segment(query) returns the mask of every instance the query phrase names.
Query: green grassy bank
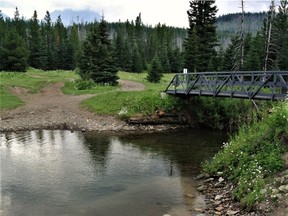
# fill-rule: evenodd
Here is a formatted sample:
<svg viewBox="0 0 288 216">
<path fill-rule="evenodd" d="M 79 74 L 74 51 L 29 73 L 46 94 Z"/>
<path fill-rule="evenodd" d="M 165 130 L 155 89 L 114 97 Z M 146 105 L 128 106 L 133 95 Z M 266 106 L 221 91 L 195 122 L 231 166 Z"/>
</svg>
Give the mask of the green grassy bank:
<svg viewBox="0 0 288 216">
<path fill-rule="evenodd" d="M 288 139 L 288 105 L 287 101 L 282 103 L 278 103 L 269 113 L 264 114 L 262 119 L 255 122 L 249 126 L 243 125 L 236 134 L 233 135 L 228 142 L 224 144 L 223 148 L 210 162 L 206 162 L 203 167 L 204 171 L 213 175 L 215 175 L 219 172 L 223 173 L 223 177 L 231 181 L 235 184 L 234 195 L 236 199 L 240 200 L 242 204 L 251 209 L 255 203 L 263 201 L 264 197 L 263 188 L 264 190 L 266 184 L 274 177 L 276 173 L 284 170 L 284 161 L 281 156 L 288 150 L 288 145 L 283 140 Z"/>
<path fill-rule="evenodd" d="M 161 96 L 161 93 L 166 87 L 174 75 L 170 74 L 165 74 L 162 79 L 160 83 L 151 83 L 146 80 L 147 73 L 136 74 L 136 73 L 119 72 L 118 74 L 121 80 L 125 80 L 138 82 L 143 84 L 146 88 L 142 91 L 109 91 L 104 94 L 100 94 L 90 98 L 82 103 L 83 106 L 88 107 L 92 111 L 100 114 L 109 115 L 117 115 L 123 118 L 127 118 L 137 114 L 146 115 L 152 114 L 157 110 L 163 110 L 170 111 L 177 108 L 178 103 L 177 99 L 170 96 Z"/>
</svg>

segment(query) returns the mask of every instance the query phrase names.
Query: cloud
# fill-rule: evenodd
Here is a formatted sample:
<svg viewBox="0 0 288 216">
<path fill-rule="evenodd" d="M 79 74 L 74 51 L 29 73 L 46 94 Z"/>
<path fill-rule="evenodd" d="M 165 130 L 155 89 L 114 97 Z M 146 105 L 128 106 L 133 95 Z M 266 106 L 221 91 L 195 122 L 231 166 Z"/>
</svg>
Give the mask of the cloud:
<svg viewBox="0 0 288 216">
<path fill-rule="evenodd" d="M 216 4 L 217 4 L 219 10 L 218 12 L 220 15 L 237 12 L 241 12 L 241 1 L 239 0 L 216 0 Z M 259 12 L 268 11 L 271 3 L 271 0 L 244 0 L 244 11 L 247 12 Z M 280 0 L 277 0 L 275 1 L 276 9 L 279 4 L 280 4 Z"/>
<path fill-rule="evenodd" d="M 118 21 L 135 20 L 139 13 L 142 12 L 142 20 L 144 24 L 156 25 L 158 23 L 182 27 L 188 27 L 188 19 L 186 11 L 189 9 L 189 0 L 109 0 L 31 0 L 0 0 L 0 7 L 4 13 L 12 17 L 14 16 L 15 8 L 17 6 L 21 15 L 27 18 L 32 17 L 34 10 L 36 10 L 40 19 L 43 18 L 47 10 L 51 12 L 55 10 L 62 10 L 66 8 L 77 10 L 89 9 L 89 10 L 104 14 L 107 21 Z M 218 8 L 218 15 L 221 15 L 229 13 L 241 12 L 241 0 L 216 0 L 216 4 Z M 271 1 L 269 0 L 244 0 L 245 4 L 245 12 L 256 12 L 267 11 Z M 281 0 L 276 0 L 277 4 Z"/>
<path fill-rule="evenodd" d="M 10 2 L 6 1 L 0 1 L 0 8 L 5 8 L 14 7 L 14 4 L 13 4 L 9 1 Z"/>
</svg>

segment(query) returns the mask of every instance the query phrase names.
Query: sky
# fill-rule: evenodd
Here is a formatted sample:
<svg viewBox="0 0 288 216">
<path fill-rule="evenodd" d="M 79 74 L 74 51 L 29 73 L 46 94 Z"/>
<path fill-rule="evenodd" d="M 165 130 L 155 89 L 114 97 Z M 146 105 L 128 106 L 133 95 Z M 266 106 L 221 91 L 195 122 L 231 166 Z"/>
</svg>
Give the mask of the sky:
<svg viewBox="0 0 288 216">
<path fill-rule="evenodd" d="M 62 10 L 66 8 L 77 10 L 87 9 L 91 11 L 95 11 L 101 14 L 103 13 L 105 18 L 108 22 L 117 21 L 135 20 L 139 13 L 141 13 L 142 22 L 146 25 L 155 25 L 159 23 L 177 27 L 188 27 L 188 19 L 186 11 L 189 9 L 189 0 L 0 0 L 0 10 L 5 14 L 11 17 L 14 17 L 15 9 L 17 6 L 21 16 L 28 18 L 32 17 L 34 10 L 37 10 L 38 18 L 42 20 L 47 10 L 51 13 L 55 10 Z M 241 0 L 216 0 L 218 11 L 217 15 L 221 15 L 229 13 L 241 12 Z M 259 12 L 266 11 L 269 7 L 271 0 L 244 0 L 245 4 L 245 12 Z"/>
</svg>

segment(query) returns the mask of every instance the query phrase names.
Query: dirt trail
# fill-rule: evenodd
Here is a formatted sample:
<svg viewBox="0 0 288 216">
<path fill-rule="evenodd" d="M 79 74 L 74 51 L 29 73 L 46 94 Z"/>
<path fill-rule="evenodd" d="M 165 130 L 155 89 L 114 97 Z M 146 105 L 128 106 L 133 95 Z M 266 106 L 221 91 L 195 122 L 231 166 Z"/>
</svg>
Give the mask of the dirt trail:
<svg viewBox="0 0 288 216">
<path fill-rule="evenodd" d="M 61 88 L 63 87 L 64 83 L 54 83 L 48 85 L 35 94 L 31 94 L 27 93 L 27 90 L 19 87 L 10 87 L 10 91 L 15 95 L 22 99 L 26 104 L 13 110 L 5 111 L 0 112 L 1 123 L 0 127 L 0 131 L 5 131 L 41 129 L 54 129 L 95 130 L 99 131 L 108 130 L 119 130 L 124 128 L 129 129 L 127 124 L 113 117 L 101 116 L 95 114 L 81 108 L 80 107 L 80 102 L 94 95 L 81 95 L 77 96 L 71 95 L 66 95 L 61 92 Z M 124 81 L 120 81 L 123 91 L 139 91 L 144 90 L 145 86 L 141 83 L 129 81 Z"/>
</svg>

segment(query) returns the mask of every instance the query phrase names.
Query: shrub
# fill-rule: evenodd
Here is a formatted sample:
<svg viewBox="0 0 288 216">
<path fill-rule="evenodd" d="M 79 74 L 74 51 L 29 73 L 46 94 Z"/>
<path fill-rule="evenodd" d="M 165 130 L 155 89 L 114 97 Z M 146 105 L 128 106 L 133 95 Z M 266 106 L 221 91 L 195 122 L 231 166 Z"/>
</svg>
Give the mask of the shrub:
<svg viewBox="0 0 288 216">
<path fill-rule="evenodd" d="M 228 99 L 217 98 L 207 97 L 193 97 L 192 107 L 190 103 L 188 107 L 191 107 L 191 113 L 193 114 L 200 125 L 214 129 L 233 131 L 237 129 L 241 125 L 244 123 L 252 123 L 256 119 L 262 117 L 262 112 L 257 112 L 255 107 L 250 100 Z M 258 106 L 262 107 L 263 110 L 270 106 L 269 102 L 261 101 Z"/>
<path fill-rule="evenodd" d="M 87 90 L 91 89 L 95 86 L 95 82 L 92 80 L 77 80 L 75 83 L 75 88 L 78 90 Z"/>
</svg>

